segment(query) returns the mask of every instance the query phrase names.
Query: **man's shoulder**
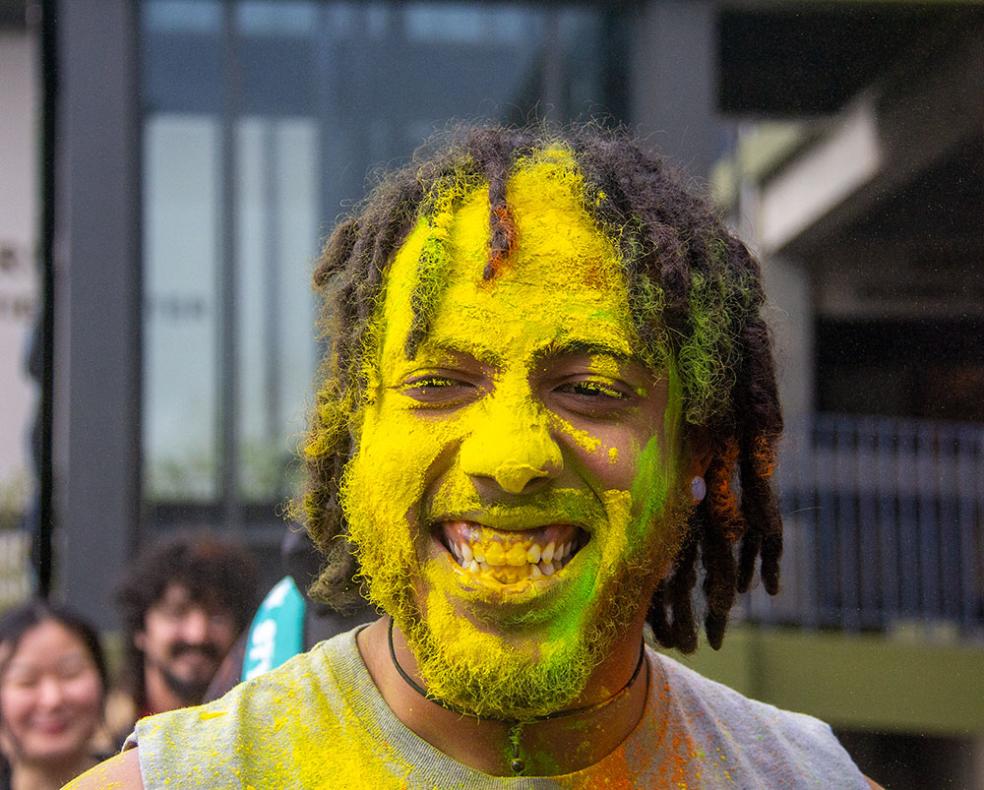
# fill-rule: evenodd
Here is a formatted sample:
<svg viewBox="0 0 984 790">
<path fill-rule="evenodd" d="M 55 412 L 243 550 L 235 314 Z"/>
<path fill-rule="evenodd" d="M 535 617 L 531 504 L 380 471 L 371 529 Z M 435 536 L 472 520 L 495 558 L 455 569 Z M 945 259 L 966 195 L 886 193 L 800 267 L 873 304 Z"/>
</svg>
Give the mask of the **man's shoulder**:
<svg viewBox="0 0 984 790">
<path fill-rule="evenodd" d="M 698 724 L 712 721 L 733 728 L 750 727 L 771 729 L 774 725 L 783 730 L 791 728 L 795 731 L 801 730 L 821 738 L 830 736 L 831 730 L 827 724 L 809 715 L 782 709 L 771 704 L 754 699 L 728 686 L 704 676 L 679 661 L 661 654 L 659 660 L 667 679 L 671 702 L 680 707 L 677 713 Z"/>
<path fill-rule="evenodd" d="M 166 778 L 180 778 L 180 786 L 224 786 L 231 776 L 263 774 L 287 762 L 287 756 L 306 744 L 324 742 L 331 733 L 337 736 L 348 719 L 349 693 L 342 678 L 360 660 L 353 631 L 319 644 L 265 674 L 239 684 L 222 697 L 207 704 L 146 717 L 137 723 L 135 737 L 142 774 L 149 787 L 164 786 Z"/>
<path fill-rule="evenodd" d="M 353 630 L 314 645 L 310 650 L 295 655 L 279 666 L 263 674 L 238 684 L 221 697 L 206 704 L 155 715 L 142 720 L 139 724 L 172 727 L 180 720 L 200 722 L 217 722 L 228 714 L 240 718 L 250 712 L 267 714 L 284 706 L 294 709 L 326 694 L 326 687 L 335 686 L 337 672 L 345 672 L 354 661 L 360 661 Z"/>
<path fill-rule="evenodd" d="M 750 698 L 729 687 L 705 677 L 685 665 L 666 656 L 659 656 L 659 662 L 665 673 L 666 700 L 670 708 L 669 719 L 695 751 L 729 767 L 731 773 L 781 784 L 785 777 L 811 780 L 818 786 L 828 779 L 838 786 L 867 787 L 858 769 L 826 723 L 809 715 L 781 709 L 773 705 Z M 845 784 L 845 778 L 850 778 L 854 784 Z"/>
<path fill-rule="evenodd" d="M 106 790 L 111 787 L 117 790 L 142 790 L 144 786 L 142 779 L 137 752 L 133 749 L 129 751 L 117 754 L 92 768 L 69 782 L 63 790 Z"/>
</svg>

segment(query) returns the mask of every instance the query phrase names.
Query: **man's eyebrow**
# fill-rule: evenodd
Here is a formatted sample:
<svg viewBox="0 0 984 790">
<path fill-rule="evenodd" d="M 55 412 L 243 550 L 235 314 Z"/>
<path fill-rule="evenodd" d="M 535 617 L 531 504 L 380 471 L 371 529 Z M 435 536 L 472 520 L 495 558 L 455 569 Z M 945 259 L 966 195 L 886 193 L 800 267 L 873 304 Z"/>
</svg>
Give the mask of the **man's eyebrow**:
<svg viewBox="0 0 984 790">
<path fill-rule="evenodd" d="M 415 358 L 444 355 L 452 357 L 470 357 L 486 367 L 497 368 L 503 366 L 503 359 L 501 355 L 487 348 L 477 345 L 459 345 L 451 341 L 434 341 L 426 338 L 420 345 Z"/>
<path fill-rule="evenodd" d="M 611 358 L 621 363 L 633 361 L 637 358 L 622 347 L 598 341 L 574 340 L 552 342 L 538 351 L 536 355 L 536 361 L 551 357 L 583 355 L 588 356 L 603 356 Z"/>
</svg>

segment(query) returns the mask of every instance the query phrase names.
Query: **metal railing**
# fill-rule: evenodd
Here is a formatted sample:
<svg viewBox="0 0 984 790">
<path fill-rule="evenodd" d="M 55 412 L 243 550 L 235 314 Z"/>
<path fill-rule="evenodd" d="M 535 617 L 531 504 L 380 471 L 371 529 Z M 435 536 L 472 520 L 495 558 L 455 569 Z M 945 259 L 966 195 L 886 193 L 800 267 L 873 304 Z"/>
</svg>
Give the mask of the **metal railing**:
<svg viewBox="0 0 984 790">
<path fill-rule="evenodd" d="M 777 478 L 785 527 L 782 592 L 773 600 L 758 588 L 746 600 L 743 614 L 751 620 L 815 627 L 835 627 L 848 630 L 891 629 L 905 624 L 950 625 L 967 634 L 984 634 L 984 425 L 818 414 L 807 424 L 793 425 L 786 434 Z"/>
</svg>

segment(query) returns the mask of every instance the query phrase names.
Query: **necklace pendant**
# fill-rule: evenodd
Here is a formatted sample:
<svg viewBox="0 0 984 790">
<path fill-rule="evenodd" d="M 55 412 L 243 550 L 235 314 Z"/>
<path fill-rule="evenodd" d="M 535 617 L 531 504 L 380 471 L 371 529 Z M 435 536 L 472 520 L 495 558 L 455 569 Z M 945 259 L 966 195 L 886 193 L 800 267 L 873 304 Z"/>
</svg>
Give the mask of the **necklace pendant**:
<svg viewBox="0 0 984 790">
<path fill-rule="evenodd" d="M 521 743 L 522 731 L 525 723 L 520 721 L 512 724 L 509 729 L 508 736 L 511 748 L 511 753 L 510 766 L 513 774 L 517 776 L 522 774 L 526 767 L 525 761 L 521 755 Z"/>
</svg>

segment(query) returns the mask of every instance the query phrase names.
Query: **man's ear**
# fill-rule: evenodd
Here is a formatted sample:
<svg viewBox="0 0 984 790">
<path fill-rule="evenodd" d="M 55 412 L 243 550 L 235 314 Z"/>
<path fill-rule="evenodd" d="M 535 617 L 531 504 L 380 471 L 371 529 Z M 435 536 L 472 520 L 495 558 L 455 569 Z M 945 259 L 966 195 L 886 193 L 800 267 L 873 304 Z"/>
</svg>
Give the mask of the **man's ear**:
<svg viewBox="0 0 984 790">
<path fill-rule="evenodd" d="M 133 642 L 135 647 L 141 652 L 145 652 L 146 638 L 145 630 L 139 630 L 133 634 Z"/>
</svg>

